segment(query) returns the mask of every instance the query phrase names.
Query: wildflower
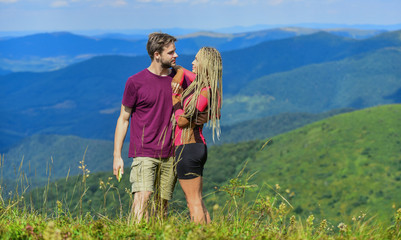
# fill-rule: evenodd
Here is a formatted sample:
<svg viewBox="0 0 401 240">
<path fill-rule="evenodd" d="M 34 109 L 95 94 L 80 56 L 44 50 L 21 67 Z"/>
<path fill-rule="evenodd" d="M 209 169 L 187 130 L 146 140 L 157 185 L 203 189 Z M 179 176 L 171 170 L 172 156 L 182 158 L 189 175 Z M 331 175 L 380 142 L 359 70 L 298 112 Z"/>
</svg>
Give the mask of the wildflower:
<svg viewBox="0 0 401 240">
<path fill-rule="evenodd" d="M 217 211 L 219 209 L 219 205 L 217 204 L 216 203 L 213 207 L 213 211 Z"/>
<path fill-rule="evenodd" d="M 279 212 L 283 214 L 285 213 L 286 209 L 286 204 L 285 203 L 281 203 L 279 206 Z"/>
<path fill-rule="evenodd" d="M 306 229 L 309 231 L 313 231 L 314 227 L 313 225 L 314 223 L 314 215 L 309 215 L 309 216 L 306 221 Z"/>
<path fill-rule="evenodd" d="M 296 221 L 296 219 L 294 215 L 292 215 L 290 219 L 290 225 L 293 226 L 295 225 Z"/>
<path fill-rule="evenodd" d="M 401 221 L 401 209 L 400 207 L 397 211 L 396 216 L 396 218 L 397 222 Z"/>
<path fill-rule="evenodd" d="M 84 182 L 87 180 L 85 179 L 89 177 L 90 170 L 86 168 L 86 166 L 84 160 L 83 160 L 79 162 L 80 164 L 81 165 L 77 167 L 82 170 L 83 176 L 82 182 Z"/>
<path fill-rule="evenodd" d="M 34 227 L 28 224 L 27 223 L 26 230 L 27 232 L 32 235 L 34 234 L 33 229 L 34 231 Z"/>
<path fill-rule="evenodd" d="M 280 188 L 279 184 L 276 184 L 275 186 L 276 190 L 280 190 Z"/>
<path fill-rule="evenodd" d="M 326 229 L 327 227 L 327 220 L 325 219 L 324 218 L 320 224 L 319 229 L 322 231 Z"/>
<path fill-rule="evenodd" d="M 340 232 L 345 233 L 347 230 L 347 225 L 341 222 L 338 226 L 338 227 L 340 230 Z"/>
<path fill-rule="evenodd" d="M 307 219 L 306 221 L 308 225 L 308 226 L 312 226 L 313 224 L 314 219 L 314 215 L 310 215 Z"/>
</svg>

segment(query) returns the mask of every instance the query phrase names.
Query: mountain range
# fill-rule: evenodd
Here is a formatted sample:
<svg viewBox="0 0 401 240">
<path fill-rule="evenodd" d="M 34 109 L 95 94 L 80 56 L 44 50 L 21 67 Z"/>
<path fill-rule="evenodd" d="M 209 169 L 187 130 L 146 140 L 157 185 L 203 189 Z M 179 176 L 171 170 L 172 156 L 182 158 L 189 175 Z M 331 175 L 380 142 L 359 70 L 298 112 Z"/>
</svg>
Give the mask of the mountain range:
<svg viewBox="0 0 401 240">
<path fill-rule="evenodd" d="M 0 63 L 2 67 L 8 70 L 19 71 L 42 71 L 58 69 L 67 65 L 85 60 L 95 56 L 106 55 L 113 55 L 117 54 L 130 56 L 147 55 L 146 50 L 147 35 L 139 35 L 107 34 L 96 36 L 90 36 L 78 35 L 67 32 L 56 32 L 54 33 L 42 33 L 12 38 L 0 39 Z M 287 27 L 282 28 L 230 34 L 224 34 L 212 32 L 197 32 L 178 36 L 177 48 L 179 54 L 195 54 L 198 49 L 206 45 L 215 47 L 221 51 L 229 51 L 249 47 L 265 41 L 275 40 L 315 33 L 322 30 L 306 28 Z M 384 32 L 383 30 L 332 29 L 326 29 L 325 31 L 335 35 L 358 39 L 368 38 Z"/>
<path fill-rule="evenodd" d="M 224 95 L 222 115 L 222 124 L 227 125 L 288 112 L 300 112 L 319 113 L 339 108 L 363 108 L 380 104 L 399 103 L 401 84 L 400 62 L 401 31 L 394 31 L 363 40 L 356 40 L 337 36 L 324 32 L 271 41 L 267 41 L 248 48 L 233 51 L 223 52 L 223 67 Z M 8 147 L 25 137 L 38 133 L 72 135 L 97 139 L 112 139 L 125 81 L 131 75 L 148 66 L 149 60 L 147 56 L 128 57 L 124 56 L 101 56 L 54 71 L 39 73 L 26 72 L 9 74 L 0 77 L 0 115 L 1 149 Z M 188 68 L 194 55 L 181 55 L 177 62 Z"/>
</svg>

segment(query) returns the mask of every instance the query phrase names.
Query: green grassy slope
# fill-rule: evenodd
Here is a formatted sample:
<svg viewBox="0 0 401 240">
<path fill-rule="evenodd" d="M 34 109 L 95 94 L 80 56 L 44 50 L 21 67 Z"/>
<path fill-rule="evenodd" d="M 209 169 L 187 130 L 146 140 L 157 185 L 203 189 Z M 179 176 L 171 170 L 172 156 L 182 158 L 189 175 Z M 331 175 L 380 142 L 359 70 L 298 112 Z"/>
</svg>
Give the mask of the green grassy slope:
<svg viewBox="0 0 401 240">
<path fill-rule="evenodd" d="M 259 139 L 263 139 L 287 132 L 303 126 L 310 123 L 342 113 L 353 111 L 351 108 L 344 108 L 342 109 L 337 109 L 327 112 L 314 114 L 310 113 L 284 113 L 273 116 L 271 116 L 245 121 L 230 125 L 222 125 L 221 130 L 222 134 L 220 140 L 213 142 L 212 136 L 210 128 L 206 127 L 203 130 L 207 144 L 210 146 L 216 144 L 220 145 L 226 143 L 235 143 Z"/>
<path fill-rule="evenodd" d="M 400 208 L 401 189 L 401 105 L 387 105 L 334 116 L 273 138 L 273 143 L 260 151 L 265 141 L 261 140 L 210 147 L 204 175 L 204 195 L 214 192 L 238 174 L 245 161 L 249 161 L 245 169 L 249 173 L 258 172 L 251 180 L 251 184 L 257 184 L 258 188 L 247 194 L 248 200 L 254 200 L 258 192 L 272 191 L 267 185 L 274 186 L 278 183 L 281 187 L 280 192 L 294 207 L 294 212 L 302 216 L 314 215 L 320 219 L 326 218 L 333 224 L 360 216 L 365 213 L 381 221 L 389 221 L 394 211 L 393 207 Z M 128 211 L 129 194 L 125 194 L 125 189 L 129 189 L 128 168 L 120 185 L 113 179 L 109 181 L 113 185 L 107 198 L 107 205 L 103 207 L 105 190 L 99 188 L 101 179 L 107 186 L 108 177 L 111 177 L 111 172 L 93 174 L 87 180 L 88 191 L 83 199 L 84 206 L 94 210 L 107 208 L 108 210 L 117 214 L 119 210 L 119 203 L 116 186 L 119 190 L 124 211 Z M 79 196 L 79 187 L 75 187 L 77 183 L 81 183 L 81 179 L 70 178 L 67 182 L 64 178 L 52 186 L 58 186 L 58 191 L 51 190 L 52 198 L 48 197 L 48 204 L 55 204 L 55 197 L 64 198 L 74 196 L 75 200 L 69 202 L 77 203 Z M 184 198 L 181 189 L 176 187 L 173 207 L 185 208 Z M 210 207 L 217 203 L 224 205 L 224 199 L 220 193 L 206 197 L 206 204 Z M 34 195 L 33 203 L 43 206 L 43 188 Z"/>
<path fill-rule="evenodd" d="M 253 182 L 261 186 L 265 183 L 272 185 L 280 184 L 283 189 L 289 189 L 289 194 L 286 195 L 299 213 L 311 213 L 322 216 L 330 216 L 338 220 L 344 216 L 351 217 L 361 215 L 361 212 L 376 215 L 378 219 L 385 219 L 391 215 L 393 203 L 399 208 L 401 195 L 401 105 L 387 105 L 335 116 L 312 124 L 283 135 L 274 138 L 274 143 L 269 148 L 257 153 L 248 165 L 249 170 L 258 170 Z M 291 192 L 296 195 L 290 197 Z"/>
</svg>

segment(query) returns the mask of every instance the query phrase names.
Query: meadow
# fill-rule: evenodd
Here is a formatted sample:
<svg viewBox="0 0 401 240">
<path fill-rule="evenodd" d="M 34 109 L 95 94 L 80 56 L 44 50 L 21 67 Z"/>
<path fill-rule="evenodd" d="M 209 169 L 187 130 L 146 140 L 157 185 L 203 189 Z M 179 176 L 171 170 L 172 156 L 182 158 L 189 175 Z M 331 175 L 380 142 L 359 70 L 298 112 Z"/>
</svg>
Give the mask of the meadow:
<svg viewBox="0 0 401 240">
<path fill-rule="evenodd" d="M 64 176 L 54 180 L 54 175 L 58 175 L 56 161 L 52 157 L 38 169 L 23 154 L 20 163 L 8 163 L 7 155 L 1 156 L 0 209 L 0 239 L 7 239 L 401 239 L 401 209 L 399 205 L 399 185 L 401 170 L 399 133 L 401 105 L 393 104 L 339 114 L 264 140 L 255 140 L 210 147 L 210 156 L 205 170 L 204 181 L 205 203 L 212 215 L 211 225 L 197 225 L 190 222 L 182 190 L 177 186 L 170 207 L 169 215 L 165 218 L 159 217 L 154 203 L 148 206 L 152 214 L 148 222 L 133 224 L 129 214 L 132 196 L 129 192 L 129 174 L 124 175 L 121 182 L 117 182 L 110 172 L 90 171 L 88 163 L 91 156 L 87 147 L 75 171 L 66 168 Z M 40 185 L 35 177 L 39 170 L 45 171 L 47 179 L 40 175 Z M 14 178 L 9 177 L 11 172 L 15 174 Z"/>
<path fill-rule="evenodd" d="M 48 184 L 44 187 L 28 192 L 30 181 L 21 170 L 22 162 L 18 170 L 18 176 L 15 180 L 14 189 L 0 188 L 0 239 L 7 239 L 401 239 L 401 208 L 393 210 L 394 214 L 385 222 L 379 220 L 373 216 L 363 213 L 348 220 L 335 224 L 329 219 L 316 217 L 312 214 L 307 217 L 297 214 L 288 198 L 284 197 L 285 193 L 278 184 L 270 187 L 270 191 L 259 192 L 256 197 L 250 200 L 247 196 L 256 186 L 251 182 L 254 175 L 246 171 L 246 162 L 237 174 L 222 185 L 214 188 L 214 193 L 210 193 L 205 198 L 216 193 L 224 201 L 209 208 L 212 218 L 212 223 L 208 225 L 195 224 L 190 222 L 187 209 L 180 207 L 186 204 L 176 199 L 172 202 L 168 216 L 164 217 L 157 211 L 156 200 L 152 201 L 148 207 L 151 214 L 149 220 L 134 224 L 130 216 L 129 209 L 133 199 L 127 188 L 110 176 L 102 181 L 103 173 L 91 174 L 86 165 L 84 156 L 79 166 L 81 174 L 50 183 L 51 167 L 48 168 Z M 60 182 L 69 183 L 71 191 L 65 191 Z M 259 152 L 271 144 L 270 138 L 262 147 Z M 90 182 L 98 181 L 96 191 Z M 90 195 L 90 191 L 95 191 L 98 196 Z M 4 163 L 4 154 L 1 162 Z"/>
</svg>

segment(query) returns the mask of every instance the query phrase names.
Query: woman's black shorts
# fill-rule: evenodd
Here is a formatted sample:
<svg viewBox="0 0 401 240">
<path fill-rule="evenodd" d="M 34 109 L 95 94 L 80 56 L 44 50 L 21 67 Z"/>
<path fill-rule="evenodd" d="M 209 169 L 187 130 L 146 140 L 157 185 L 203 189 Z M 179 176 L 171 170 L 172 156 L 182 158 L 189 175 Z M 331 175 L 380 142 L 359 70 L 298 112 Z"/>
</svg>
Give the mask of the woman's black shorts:
<svg viewBox="0 0 401 240">
<path fill-rule="evenodd" d="M 192 179 L 203 175 L 203 171 L 207 158 L 207 146 L 202 143 L 193 143 L 181 145 L 176 147 L 175 155 L 177 174 L 178 179 Z"/>
</svg>

